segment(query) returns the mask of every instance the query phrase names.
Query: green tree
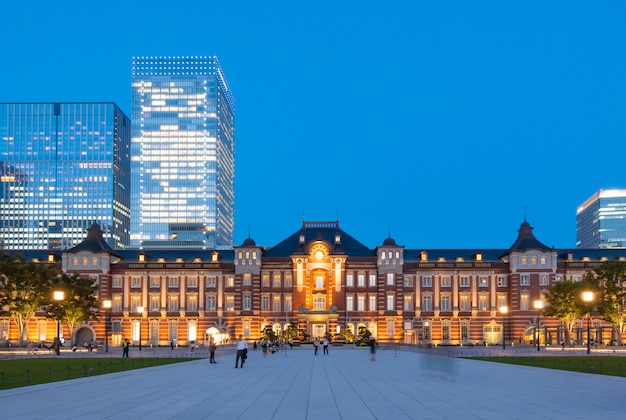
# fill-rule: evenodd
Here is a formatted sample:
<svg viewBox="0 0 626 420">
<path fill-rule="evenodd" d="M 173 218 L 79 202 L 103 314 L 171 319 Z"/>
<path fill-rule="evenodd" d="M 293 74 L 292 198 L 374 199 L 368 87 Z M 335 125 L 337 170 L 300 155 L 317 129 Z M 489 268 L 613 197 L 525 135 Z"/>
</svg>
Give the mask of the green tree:
<svg viewBox="0 0 626 420">
<path fill-rule="evenodd" d="M 63 273 L 55 279 L 53 286 L 53 290 L 61 290 L 65 292 L 65 299 L 59 302 L 52 301 L 44 307 L 48 318 L 56 319 L 67 325 L 73 340 L 76 328 L 83 322 L 96 317 L 97 313 L 97 295 L 98 287 L 95 279 L 89 278 L 90 279 L 82 278 L 76 273 L 70 276 Z"/>
<path fill-rule="evenodd" d="M 615 333 L 618 341 L 620 344 L 626 318 L 626 264 L 619 261 L 607 261 L 587 274 L 585 278 L 599 285 L 598 291 L 595 302 L 593 304 L 601 314 L 604 320 L 612 324 Z"/>
<path fill-rule="evenodd" d="M 295 338 L 298 337 L 299 331 L 296 325 L 289 323 L 283 332 L 283 339 L 286 343 L 291 341 Z"/>
<path fill-rule="evenodd" d="M 369 345 L 369 339 L 372 335 L 370 331 L 363 326 L 358 327 L 358 337 L 356 341 L 356 345 L 361 346 Z"/>
<path fill-rule="evenodd" d="M 574 326 L 576 322 L 585 312 L 585 307 L 580 296 L 582 289 L 582 283 L 576 283 L 568 281 L 561 281 L 547 288 L 547 292 L 544 294 L 546 301 L 546 306 L 543 311 L 544 315 L 554 317 L 562 321 L 566 329 L 566 342 L 569 343 Z"/>
<path fill-rule="evenodd" d="M 27 326 L 29 321 L 42 306 L 46 306 L 52 299 L 52 287 L 56 274 L 53 268 L 47 264 L 28 261 L 20 256 L 15 256 L 4 253 L 0 255 L 0 307 L 4 308 L 9 314 L 10 319 L 14 322 L 18 330 L 19 345 L 24 345 L 28 340 Z"/>
<path fill-rule="evenodd" d="M 266 325 L 262 331 L 260 339 L 264 339 L 270 342 L 274 342 L 278 338 L 273 329 L 271 325 Z"/>
</svg>

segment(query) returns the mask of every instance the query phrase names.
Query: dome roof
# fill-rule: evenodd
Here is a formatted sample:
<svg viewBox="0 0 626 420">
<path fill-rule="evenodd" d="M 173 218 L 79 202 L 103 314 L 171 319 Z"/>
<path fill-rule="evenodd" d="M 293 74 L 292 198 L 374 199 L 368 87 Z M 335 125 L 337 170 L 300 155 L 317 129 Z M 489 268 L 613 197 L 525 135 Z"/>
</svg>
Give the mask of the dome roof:
<svg viewBox="0 0 626 420">
<path fill-rule="evenodd" d="M 397 245 L 394 239 L 390 237 L 389 237 L 385 239 L 383 243 L 383 246 L 397 246 Z"/>
<path fill-rule="evenodd" d="M 249 238 L 245 239 L 242 245 L 243 246 L 256 246 L 256 244 L 255 242 L 252 238 L 248 237 Z"/>
</svg>

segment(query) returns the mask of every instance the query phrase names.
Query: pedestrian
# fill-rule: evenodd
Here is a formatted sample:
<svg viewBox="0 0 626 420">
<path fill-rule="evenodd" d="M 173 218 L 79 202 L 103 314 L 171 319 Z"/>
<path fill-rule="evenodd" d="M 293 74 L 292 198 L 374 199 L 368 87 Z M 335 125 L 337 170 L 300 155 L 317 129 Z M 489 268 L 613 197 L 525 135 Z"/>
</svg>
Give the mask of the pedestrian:
<svg viewBox="0 0 626 420">
<path fill-rule="evenodd" d="M 266 357 L 268 350 L 268 343 L 266 339 L 264 339 L 261 344 L 262 352 L 264 358 Z"/>
<path fill-rule="evenodd" d="M 210 363 L 216 363 L 215 359 L 215 355 L 216 345 L 213 338 L 210 338 L 209 346 L 210 358 Z"/>
<path fill-rule="evenodd" d="M 375 361 L 376 359 L 376 350 L 377 344 L 374 336 L 370 336 L 369 340 L 370 346 L 371 361 Z"/>
<path fill-rule="evenodd" d="M 319 344 L 320 346 L 320 342 L 318 338 L 317 337 L 314 341 L 313 345 L 314 347 L 314 354 L 317 355 Z"/>
<path fill-rule="evenodd" d="M 126 337 L 122 343 L 123 351 L 123 357 L 129 358 L 129 353 L 130 341 Z"/>
<path fill-rule="evenodd" d="M 253 343 L 253 351 L 256 351 L 257 349 L 257 343 L 256 339 Z"/>
<path fill-rule="evenodd" d="M 171 340 L 170 344 L 171 348 L 171 350 L 174 350 L 174 340 Z"/>
<path fill-rule="evenodd" d="M 329 342 L 327 338 L 325 338 L 323 342 L 323 353 L 324 355 L 328 355 L 329 354 L 328 352 Z"/>
<path fill-rule="evenodd" d="M 235 368 L 239 368 L 239 362 L 241 359 L 241 368 L 243 368 L 243 366 L 247 357 L 247 343 L 243 338 L 241 334 L 240 333 L 239 338 L 236 342 L 236 363 Z"/>
<path fill-rule="evenodd" d="M 565 348 L 565 343 L 562 339 L 561 344 L 562 350 L 566 349 Z"/>
</svg>

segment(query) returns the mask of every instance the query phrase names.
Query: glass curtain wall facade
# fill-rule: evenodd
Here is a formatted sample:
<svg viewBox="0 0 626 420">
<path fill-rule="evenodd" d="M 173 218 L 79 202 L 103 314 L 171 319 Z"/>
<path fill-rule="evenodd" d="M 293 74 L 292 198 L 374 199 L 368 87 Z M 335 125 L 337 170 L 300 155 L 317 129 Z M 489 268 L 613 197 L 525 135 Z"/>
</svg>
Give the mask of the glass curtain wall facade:
<svg viewBox="0 0 626 420">
<path fill-rule="evenodd" d="M 12 250 L 43 249 L 62 250 L 71 248 L 85 239 L 89 227 L 95 222 L 100 225 L 109 246 L 118 250 L 129 245 L 130 239 L 130 153 L 131 123 L 127 116 L 113 103 L 0 103 L 0 232 L 1 248 Z"/>
<path fill-rule="evenodd" d="M 132 64 L 132 116 L 133 122 L 131 171 L 133 187 L 131 199 L 131 247 L 144 249 L 173 248 L 198 249 L 233 247 L 234 233 L 234 99 L 217 58 L 213 56 L 180 57 L 134 57 Z"/>
<path fill-rule="evenodd" d="M 577 208 L 577 248 L 626 248 L 626 189 L 616 189 L 614 190 L 600 190 L 594 194 Z"/>
</svg>

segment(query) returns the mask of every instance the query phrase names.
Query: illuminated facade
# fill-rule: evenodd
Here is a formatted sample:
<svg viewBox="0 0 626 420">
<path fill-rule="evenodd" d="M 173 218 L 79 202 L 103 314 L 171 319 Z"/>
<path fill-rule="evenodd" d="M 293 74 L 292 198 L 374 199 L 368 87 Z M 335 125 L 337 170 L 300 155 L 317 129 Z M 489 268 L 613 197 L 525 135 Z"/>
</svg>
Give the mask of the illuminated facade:
<svg viewBox="0 0 626 420">
<path fill-rule="evenodd" d="M 61 250 L 69 249 L 85 239 L 89 227 L 95 222 L 102 226 L 106 242 L 113 248 L 122 248 L 130 243 L 130 119 L 113 103 L 0 103 L 0 167 L 2 171 L 0 181 L 0 247 L 10 250 L 42 249 Z"/>
<path fill-rule="evenodd" d="M 561 281 L 580 282 L 585 273 L 607 260 L 626 261 L 626 249 L 552 249 L 535 239 L 532 226 L 524 221 L 512 246 L 507 249 L 407 249 L 389 238 L 372 250 L 341 229 L 338 222 L 303 222 L 300 229 L 272 247 L 258 246 L 250 237 L 232 250 L 109 250 L 103 244 L 99 227 L 93 226 L 85 242 L 61 254 L 41 252 L 24 253 L 25 258 L 54 263 L 59 271 L 98 279 L 100 301 L 111 300 L 112 344 L 117 345 L 126 337 L 136 344 L 168 346 L 173 339 L 177 344 L 206 343 L 210 335 L 220 343 L 240 334 L 252 341 L 268 326 L 278 333 L 291 324 L 297 326 L 302 340 L 327 335 L 336 340 L 356 334 L 364 327 L 381 342 L 425 345 L 494 345 L 506 340 L 509 345 L 530 344 L 559 345 L 565 337 L 563 324 L 556 319 L 544 317 L 536 305 L 542 306 L 546 287 Z M 79 343 L 90 340 L 104 341 L 106 315 L 80 325 L 72 340 Z M 55 322 L 41 314 L 29 323 L 28 337 L 33 340 L 45 340 L 55 336 Z M 591 333 L 596 343 L 609 343 L 616 339 L 610 326 L 597 317 L 591 320 Z M 17 330 L 6 317 L 0 317 L 0 339 L 16 340 Z M 586 339 L 586 323 L 581 318 L 571 337 L 573 344 L 583 344 Z"/>
<path fill-rule="evenodd" d="M 190 57 L 134 57 L 132 64 L 132 117 L 133 121 L 132 150 L 131 247 L 144 249 L 219 249 L 233 246 L 234 226 L 234 100 L 216 56 Z"/>
<path fill-rule="evenodd" d="M 626 248 L 626 190 L 622 189 L 614 189 L 612 190 L 600 190 L 595 193 L 577 208 L 577 248 Z"/>
</svg>

